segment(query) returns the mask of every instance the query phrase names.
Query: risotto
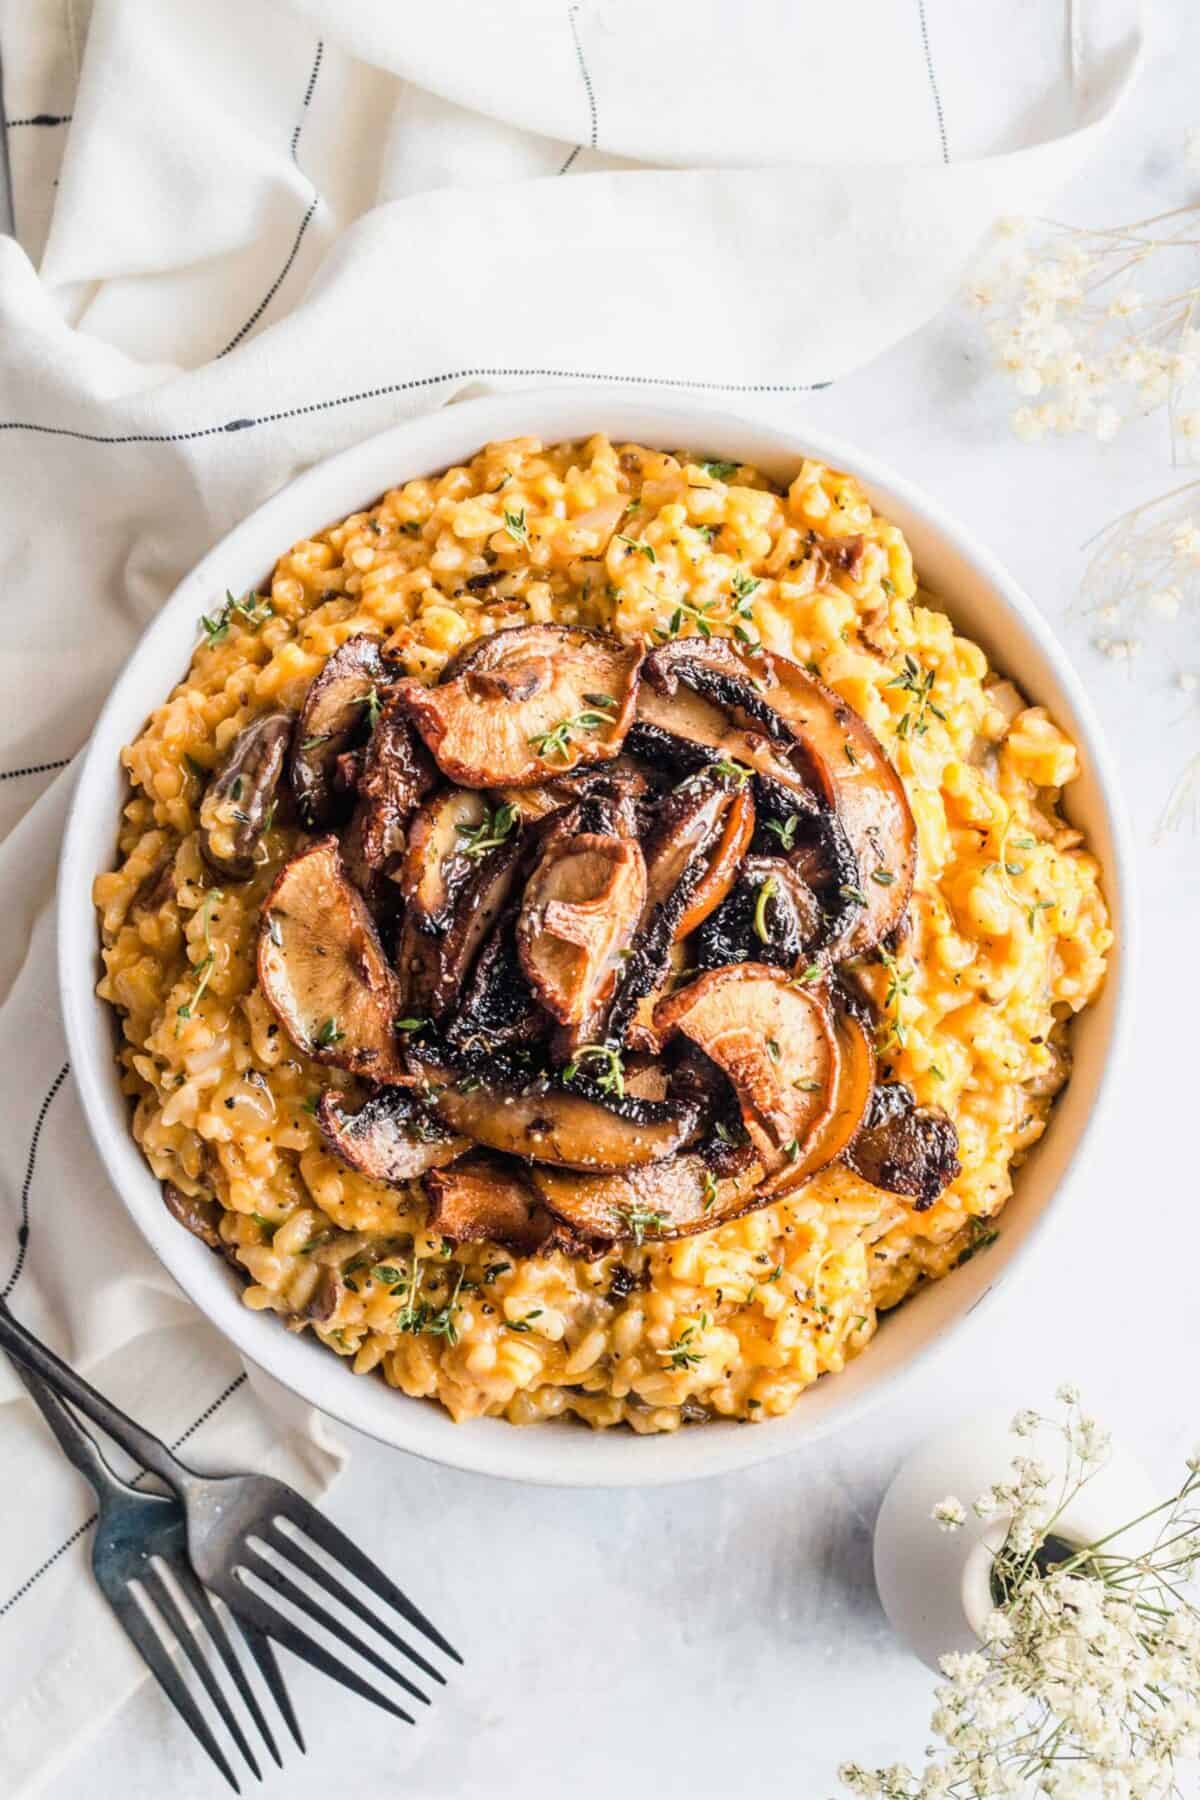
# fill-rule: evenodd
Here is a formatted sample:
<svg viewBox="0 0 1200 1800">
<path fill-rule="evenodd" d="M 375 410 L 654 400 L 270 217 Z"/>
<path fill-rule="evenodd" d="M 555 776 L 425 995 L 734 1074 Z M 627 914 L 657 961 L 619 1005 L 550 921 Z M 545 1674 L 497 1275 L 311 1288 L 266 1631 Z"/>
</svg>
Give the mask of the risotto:
<svg viewBox="0 0 1200 1800">
<path fill-rule="evenodd" d="M 99 991 L 121 1015 L 120 1060 L 136 1137 L 174 1212 L 238 1270 L 246 1304 L 316 1335 L 359 1374 L 377 1371 L 404 1394 L 437 1400 L 459 1421 L 486 1414 L 525 1424 L 570 1413 L 592 1425 L 670 1431 L 693 1419 L 757 1420 L 786 1413 L 809 1385 L 867 1348 L 882 1313 L 992 1241 L 1018 1166 L 1041 1134 L 1070 1069 L 1069 1020 L 1097 995 L 1112 939 L 1097 863 L 1059 805 L 1079 766 L 1076 748 L 1041 707 L 1031 706 L 920 588 L 906 542 L 848 475 L 807 460 L 785 493 L 748 467 L 595 438 L 550 447 L 531 437 L 488 445 L 467 465 L 405 484 L 284 554 L 263 590 L 214 608 L 186 675 L 123 754 L 133 790 L 120 825 L 118 867 L 95 880 L 105 971 Z M 283 794 L 264 809 L 244 864 L 242 777 L 228 761 L 239 740 L 277 776 L 283 741 L 336 651 L 363 642 L 415 696 L 469 646 L 519 626 L 607 633 L 615 664 L 667 646 L 730 643 L 752 659 L 789 658 L 847 705 L 900 780 L 913 827 L 916 878 L 874 935 L 843 938 L 844 974 L 874 1042 L 877 1076 L 957 1139 L 941 1181 L 920 1196 L 873 1185 L 849 1149 L 803 1182 L 714 1227 L 658 1236 L 652 1213 L 610 1242 L 553 1234 L 535 1251 L 452 1231 L 420 1178 L 377 1179 L 333 1147 L 327 1100 L 338 1020 L 285 1028 L 261 959 L 280 882 L 315 838 L 315 817 Z M 506 808 L 466 815 L 454 829 L 485 850 L 520 811 L 518 789 L 503 787 Z M 318 769 L 326 797 L 361 778 L 361 747 Z M 844 885 L 859 908 L 882 901 L 895 876 L 884 866 Z M 356 1103 L 364 1070 L 342 1056 L 332 1100 Z M 340 742 L 328 728 L 302 740 L 307 756 Z M 535 739 L 548 759 L 569 744 L 561 729 Z M 610 683 L 592 720 L 601 735 L 611 720 Z M 733 795 L 749 771 L 723 763 Z M 379 706 L 371 686 L 363 710 L 372 726 Z M 765 946 L 762 887 L 754 927 Z"/>
</svg>

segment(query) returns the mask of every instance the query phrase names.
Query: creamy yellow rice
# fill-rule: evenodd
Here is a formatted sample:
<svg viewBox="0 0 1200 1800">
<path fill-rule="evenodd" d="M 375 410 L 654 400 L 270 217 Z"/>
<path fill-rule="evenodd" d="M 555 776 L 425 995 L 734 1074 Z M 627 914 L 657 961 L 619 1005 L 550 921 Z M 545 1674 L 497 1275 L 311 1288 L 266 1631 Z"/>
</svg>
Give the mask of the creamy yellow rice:
<svg viewBox="0 0 1200 1800">
<path fill-rule="evenodd" d="M 284 554 L 269 580 L 270 615 L 234 613 L 196 649 L 188 672 L 124 755 L 133 790 L 119 829 L 119 868 L 96 879 L 106 972 L 98 990 L 122 1015 L 121 1063 L 137 1139 L 157 1177 L 221 1202 L 221 1239 L 245 1278 L 244 1302 L 317 1334 L 359 1374 L 376 1370 L 407 1395 L 437 1399 L 459 1420 L 490 1413 L 520 1424 L 572 1412 L 590 1424 L 659 1432 L 705 1414 L 751 1421 L 788 1412 L 807 1386 L 867 1348 L 881 1312 L 985 1242 L 1069 1072 L 1068 1021 L 1097 994 L 1112 938 L 1097 864 L 1058 806 L 1079 768 L 1076 748 L 1040 707 L 1030 706 L 919 588 L 906 542 L 848 475 L 807 460 L 785 494 L 755 472 L 596 438 L 547 447 L 532 437 L 488 445 L 467 465 L 409 483 Z M 902 774 L 918 825 L 919 859 L 909 932 L 889 960 L 867 959 L 860 975 L 881 1009 L 881 1062 L 956 1122 L 963 1173 L 925 1213 L 834 1165 L 790 1197 L 708 1233 L 586 1260 L 517 1257 L 492 1245 L 451 1246 L 429 1231 L 420 1188 L 390 1190 L 343 1165 L 324 1144 L 310 1108 L 327 1075 L 292 1045 L 254 984 L 258 906 L 282 863 L 304 840 L 296 828 L 271 829 L 253 880 L 218 883 L 199 855 L 196 818 L 206 776 L 255 714 L 298 706 L 332 650 L 358 631 L 379 634 L 411 673 L 432 677 L 471 638 L 526 621 L 582 622 L 639 640 L 681 624 L 743 629 L 820 673 L 869 723 Z M 857 580 L 807 553 L 812 531 L 867 540 Z M 321 1324 L 303 1317 L 328 1266 L 348 1274 L 337 1312 Z M 432 1332 L 392 1292 L 396 1267 L 417 1278 Z M 730 579 L 738 569 L 760 579 L 743 619 L 732 613 Z M 927 704 L 903 682 L 907 656 L 935 675 Z M 620 528 L 639 548 L 611 536 L 614 497 L 639 503 Z M 465 581 L 490 569 L 506 573 L 486 596 L 466 591 Z"/>
</svg>

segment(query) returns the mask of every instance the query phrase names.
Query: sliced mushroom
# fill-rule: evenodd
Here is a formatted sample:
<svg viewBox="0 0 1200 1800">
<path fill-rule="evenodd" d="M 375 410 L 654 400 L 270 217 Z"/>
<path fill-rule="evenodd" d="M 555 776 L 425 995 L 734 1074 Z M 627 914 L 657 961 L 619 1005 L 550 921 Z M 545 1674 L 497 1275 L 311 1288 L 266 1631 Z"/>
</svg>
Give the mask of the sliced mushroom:
<svg viewBox="0 0 1200 1800">
<path fill-rule="evenodd" d="M 472 790 L 451 789 L 434 796 L 413 816 L 399 882 L 408 904 L 396 954 L 407 1011 L 439 1016 L 455 1002 L 477 954 L 508 901 L 518 874 L 520 846 L 512 831 L 516 818 L 502 819 L 500 806 L 490 809 L 484 796 Z"/>
<path fill-rule="evenodd" d="M 526 885 L 517 930 L 517 945 L 522 967 L 540 1003 L 560 1022 L 577 1026 L 587 1024 L 607 1007 L 621 966 L 621 958 L 642 916 L 646 895 L 646 867 L 640 846 L 632 838 L 585 833 L 575 836 L 552 834 Z"/>
<path fill-rule="evenodd" d="M 365 902 L 345 876 L 336 838 L 327 835 L 292 857 L 284 866 L 263 903 L 258 942 L 258 978 L 267 1001 L 297 1046 L 316 1061 L 347 1069 L 379 1083 L 405 1081 L 393 1025 L 400 1012 L 401 988 L 385 956 Z"/>
<path fill-rule="evenodd" d="M 858 862 L 836 807 L 821 805 L 810 811 L 796 805 L 796 792 L 765 776 L 755 780 L 758 827 L 753 848 L 769 855 L 784 853 L 793 869 L 818 900 L 821 920 L 808 946 L 812 954 L 832 958 L 842 954 L 865 908 Z"/>
<path fill-rule="evenodd" d="M 394 1184 L 412 1180 L 459 1157 L 471 1147 L 467 1139 L 455 1136 L 425 1107 L 409 1088 L 386 1086 L 373 1093 L 357 1112 L 347 1112 L 343 1105 L 344 1096 L 333 1087 L 323 1091 L 316 1109 L 317 1124 L 330 1147 L 350 1166 L 377 1181 Z"/>
<path fill-rule="evenodd" d="M 459 1051 L 473 1051 L 532 1041 L 546 1031 L 550 1021 L 535 999 L 520 962 L 516 942 L 517 906 L 511 905 L 483 944 L 445 1028 L 447 1040 Z"/>
<path fill-rule="evenodd" d="M 253 720 L 236 738 L 219 770 L 210 779 L 199 809 L 199 844 L 206 861 L 219 873 L 240 881 L 254 874 L 258 847 L 273 818 L 278 787 L 293 727 L 292 715 L 276 711 Z"/>
<path fill-rule="evenodd" d="M 642 653 L 606 635 L 566 626 L 532 624 L 501 631 L 468 647 L 446 670 L 438 686 L 428 687 L 412 679 L 398 683 L 397 695 L 443 771 L 452 780 L 466 787 L 530 786 L 564 774 L 580 764 L 605 761 L 618 755 L 634 712 Z"/>
<path fill-rule="evenodd" d="M 338 817 L 341 792 L 335 780 L 341 756 L 369 731 L 373 698 L 378 701 L 389 675 L 376 639 L 363 633 L 345 640 L 331 656 L 310 687 L 296 725 L 291 760 L 291 782 L 302 821 L 311 829 L 326 827 Z"/>
<path fill-rule="evenodd" d="M 549 1210 L 581 1239 L 599 1249 L 620 1241 L 639 1243 L 679 1237 L 715 1228 L 759 1206 L 758 1186 L 763 1172 L 758 1162 L 734 1176 L 716 1177 L 698 1154 L 684 1154 L 651 1165 L 611 1174 L 583 1174 L 535 1164 L 529 1169 L 530 1184 Z"/>
<path fill-rule="evenodd" d="M 665 759 L 691 771 L 718 761 L 753 769 L 807 795 L 825 786 L 806 761 L 792 761 L 787 743 L 777 745 L 760 727 L 736 725 L 722 708 L 680 682 L 678 673 L 664 652 L 673 646 L 664 646 L 647 657 L 638 696 L 636 720 L 628 736 L 631 751 L 649 761 Z M 681 644 L 691 645 L 694 640 L 681 640 Z"/>
<path fill-rule="evenodd" d="M 865 549 L 865 538 L 860 534 L 839 537 L 825 536 L 814 531 L 810 535 L 810 549 L 817 565 L 817 576 L 818 586 L 825 578 L 828 571 L 834 570 L 846 573 L 853 580 L 857 581 L 861 575 Z"/>
<path fill-rule="evenodd" d="M 481 1151 L 426 1177 L 423 1185 L 430 1201 L 429 1226 L 453 1243 L 484 1241 L 495 1243 L 519 1255 L 548 1254 L 552 1249 L 578 1250 L 571 1234 L 549 1213 L 531 1187 L 522 1165 Z"/>
<path fill-rule="evenodd" d="M 862 1124 L 871 1103 L 875 1080 L 876 1062 L 872 1039 L 857 1014 L 834 1007 L 834 1019 L 839 1051 L 838 1076 L 832 1109 L 827 1119 L 811 1142 L 806 1155 L 778 1171 L 768 1187 L 772 1195 L 792 1191 L 845 1153 Z"/>
<path fill-rule="evenodd" d="M 525 1081 L 493 1060 L 481 1074 L 458 1075 L 415 1044 L 408 1056 L 427 1084 L 430 1104 L 447 1126 L 485 1146 L 527 1160 L 537 1160 L 575 1169 L 607 1171 L 652 1162 L 672 1155 L 695 1133 L 699 1122 L 696 1108 L 685 1103 L 644 1101 L 628 1096 L 600 1096 L 595 1090 L 576 1092 L 540 1078 Z"/>
<path fill-rule="evenodd" d="M 321 1270 L 312 1293 L 302 1310 L 300 1317 L 315 1324 L 328 1325 L 336 1313 L 347 1291 L 340 1270 L 330 1265 L 324 1265 Z"/>
<path fill-rule="evenodd" d="M 819 993 L 792 984 L 780 971 L 758 964 L 744 964 L 706 974 L 656 1006 L 653 1025 L 663 1043 L 678 1031 L 698 1046 L 729 1078 L 737 1093 L 745 1127 L 768 1176 L 802 1160 L 832 1110 L 838 1078 L 839 1049 L 828 1007 Z"/>
<path fill-rule="evenodd" d="M 961 1171 L 955 1125 L 940 1108 L 919 1108 L 910 1089 L 902 1082 L 889 1082 L 877 1086 L 861 1129 L 844 1155 L 846 1162 L 865 1180 L 877 1187 L 913 1199 L 915 1212 L 926 1211 Z"/>
<path fill-rule="evenodd" d="M 627 834 L 636 835 L 636 804 L 646 795 L 649 785 L 645 774 L 631 761 L 622 756 L 610 763 L 585 765 L 557 779 L 529 787 L 501 787 L 494 798 L 514 808 L 523 822 L 534 823 L 575 803 L 585 796 L 599 795 L 612 801 L 627 822 Z"/>
<path fill-rule="evenodd" d="M 731 893 L 699 929 L 694 942 L 695 965 L 701 972 L 750 961 L 794 972 L 803 960 L 807 960 L 822 931 L 823 915 L 815 894 L 792 864 L 784 857 L 764 855 L 745 858 Z"/>
<path fill-rule="evenodd" d="M 809 786 L 836 805 L 858 865 L 862 912 L 848 937 L 843 954 L 860 954 L 891 932 L 907 907 L 915 875 L 916 828 L 901 779 L 871 731 L 849 704 L 790 660 L 765 650 L 756 654 L 753 668 L 726 639 L 687 639 L 665 645 L 646 660 L 645 677 L 649 688 L 680 681 L 727 712 L 737 726 L 762 728 L 776 746 L 808 770 Z"/>
<path fill-rule="evenodd" d="M 443 789 L 419 809 L 411 821 L 404 861 L 400 873 L 400 886 L 410 911 L 427 930 L 438 931 L 449 922 L 458 890 L 467 882 L 481 857 L 471 853 L 472 844 L 482 844 L 490 812 L 485 797 L 474 790 Z"/>
<path fill-rule="evenodd" d="M 218 1230 L 222 1210 L 217 1200 L 201 1195 L 188 1195 L 174 1183 L 165 1180 L 161 1185 L 164 1204 L 176 1220 L 211 1249 L 220 1252 L 226 1248 Z"/>
<path fill-rule="evenodd" d="M 744 857 L 752 839 L 755 825 L 755 808 L 752 787 L 744 783 L 733 790 L 705 869 L 690 892 L 687 904 L 675 930 L 676 939 L 686 937 L 698 927 L 721 905 L 737 881 Z"/>
<path fill-rule="evenodd" d="M 350 877 L 365 894 L 378 894 L 381 879 L 405 850 L 407 828 L 416 807 L 434 785 L 435 772 L 424 749 L 393 698 L 385 704 L 364 753 L 357 781 L 357 804 L 341 848 Z"/>
</svg>

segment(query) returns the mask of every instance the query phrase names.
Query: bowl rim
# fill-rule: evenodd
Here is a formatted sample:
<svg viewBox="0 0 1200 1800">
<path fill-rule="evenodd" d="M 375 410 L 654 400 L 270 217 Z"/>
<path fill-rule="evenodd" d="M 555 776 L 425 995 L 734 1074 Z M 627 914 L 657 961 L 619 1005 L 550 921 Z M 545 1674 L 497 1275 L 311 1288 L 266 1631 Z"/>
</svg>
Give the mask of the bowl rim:
<svg viewBox="0 0 1200 1800">
<path fill-rule="evenodd" d="M 387 428 L 312 466 L 273 493 L 211 548 L 182 580 L 135 644 L 108 696 L 82 757 L 63 840 L 57 892 L 58 972 L 63 1019 L 83 1112 L 104 1167 L 133 1222 L 178 1287 L 245 1358 L 310 1405 L 383 1443 L 449 1467 L 544 1485 L 591 1487 L 660 1485 L 740 1469 L 799 1449 L 858 1419 L 933 1359 L 1039 1239 L 1094 1149 L 1098 1122 L 1114 1091 L 1129 1035 L 1136 929 L 1132 841 L 1112 763 L 1088 695 L 1049 625 L 1025 591 L 969 529 L 881 460 L 823 429 L 723 410 L 690 398 L 661 403 L 604 384 L 522 390 L 462 401 Z M 1013 1243 L 970 1283 L 976 1295 L 888 1367 L 866 1375 L 858 1392 L 841 1394 L 805 1418 L 805 1395 L 786 1416 L 758 1424 L 718 1422 L 651 1437 L 543 1422 L 535 1431 L 518 1431 L 503 1421 L 475 1420 L 456 1426 L 437 1404 L 413 1401 L 377 1381 L 358 1381 L 327 1348 L 245 1307 L 227 1269 L 171 1218 L 129 1126 L 127 1101 L 116 1092 L 111 1008 L 95 994 L 99 944 L 90 884 L 111 851 L 117 815 L 106 794 L 119 778 L 119 749 L 167 692 L 158 675 L 160 661 L 183 671 L 195 641 L 194 621 L 216 593 L 263 577 L 230 580 L 231 564 L 269 566 L 297 539 L 366 506 L 385 488 L 465 459 L 488 441 L 535 434 L 547 442 L 590 436 L 600 430 L 619 441 L 704 444 L 716 453 L 756 440 L 754 461 L 815 459 L 855 474 L 886 511 L 898 504 L 979 577 L 1016 631 L 1018 665 L 1030 642 L 1061 692 L 1056 701 L 1090 767 L 1108 854 L 1101 876 L 1116 936 L 1103 994 L 1109 1030 L 1093 1092 L 1059 1173 Z M 1016 667 L 1011 671 L 1036 705 L 1038 688 Z M 107 832 L 108 852 L 95 847 Z"/>
</svg>

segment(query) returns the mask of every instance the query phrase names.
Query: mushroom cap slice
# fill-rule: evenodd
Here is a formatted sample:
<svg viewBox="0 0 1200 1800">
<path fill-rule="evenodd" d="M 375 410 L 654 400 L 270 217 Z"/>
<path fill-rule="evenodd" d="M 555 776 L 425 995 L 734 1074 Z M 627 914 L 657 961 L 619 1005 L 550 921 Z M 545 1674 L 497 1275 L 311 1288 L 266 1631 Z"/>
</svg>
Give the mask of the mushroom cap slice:
<svg viewBox="0 0 1200 1800">
<path fill-rule="evenodd" d="M 477 954 L 508 902 L 517 877 L 521 853 L 517 837 L 496 833 L 486 847 L 488 821 L 499 819 L 501 809 L 490 810 L 485 796 L 474 790 L 444 789 L 423 805 L 412 819 L 399 882 L 407 902 L 396 958 L 408 1011 L 442 1014 L 455 1003 Z M 506 825 L 516 823 L 511 813 Z"/>
<path fill-rule="evenodd" d="M 313 843 L 286 862 L 263 903 L 257 952 L 258 978 L 268 1003 L 297 1046 L 313 1060 L 346 1069 L 381 1084 L 408 1080 L 399 1056 L 393 1023 L 400 1011 L 400 985 L 386 958 L 364 900 L 345 876 L 336 838 L 329 835 Z"/>
<path fill-rule="evenodd" d="M 365 750 L 358 778 L 355 810 L 341 847 L 350 878 L 368 895 L 378 890 L 380 877 L 389 871 L 392 863 L 405 850 L 407 828 L 415 808 L 434 785 L 436 771 L 401 710 L 391 698 L 385 703 Z"/>
<path fill-rule="evenodd" d="M 478 1152 L 426 1176 L 423 1184 L 430 1203 L 429 1226 L 454 1243 L 489 1241 L 520 1255 L 548 1254 L 552 1249 L 578 1250 L 572 1236 L 546 1209 L 530 1185 L 522 1165 L 499 1156 Z"/>
<path fill-rule="evenodd" d="M 581 1239 L 600 1249 L 619 1241 L 640 1243 L 679 1237 L 713 1229 L 763 1204 L 758 1190 L 764 1171 L 758 1162 L 736 1175 L 722 1178 L 712 1175 L 699 1154 L 684 1154 L 648 1166 L 610 1174 L 584 1174 L 536 1164 L 528 1171 L 532 1187 L 551 1213 Z"/>
<path fill-rule="evenodd" d="M 345 1163 L 377 1181 L 392 1184 L 410 1181 L 453 1160 L 471 1148 L 468 1140 L 454 1135 L 422 1105 L 411 1089 L 392 1085 L 376 1090 L 356 1112 L 346 1112 L 343 1103 L 345 1097 L 338 1089 L 326 1088 L 316 1106 L 317 1123 L 328 1144 Z"/>
<path fill-rule="evenodd" d="M 737 1094 L 745 1127 L 768 1176 L 790 1163 L 800 1163 L 832 1110 L 838 1078 L 839 1050 L 828 1006 L 821 994 L 794 986 L 782 972 L 759 964 L 744 964 L 708 973 L 656 1006 L 653 1025 L 663 1043 L 678 1031 L 691 1040 L 728 1076 Z"/>
<path fill-rule="evenodd" d="M 862 1127 L 844 1155 L 849 1166 L 870 1184 L 914 1200 L 914 1211 L 926 1211 L 961 1171 L 956 1128 L 941 1108 L 918 1108 L 911 1090 L 902 1082 L 887 1082 L 876 1087 Z"/>
<path fill-rule="evenodd" d="M 915 823 L 901 778 L 872 732 L 848 703 L 789 659 L 765 650 L 756 654 L 752 668 L 727 639 L 684 639 L 666 645 L 646 659 L 646 689 L 681 682 L 731 715 L 736 725 L 763 728 L 780 754 L 790 744 L 810 770 L 810 785 L 836 805 L 858 864 L 862 912 L 849 932 L 842 954 L 861 954 L 892 931 L 907 907 L 915 875 L 917 843 Z"/>
<path fill-rule="evenodd" d="M 706 867 L 689 895 L 686 907 L 675 929 L 676 939 L 688 936 L 722 904 L 738 879 L 743 860 L 754 833 L 756 815 L 752 787 L 744 783 L 732 792 Z"/>
<path fill-rule="evenodd" d="M 370 699 L 390 677 L 376 638 L 360 633 L 344 641 L 330 657 L 310 687 L 295 727 L 291 764 L 291 782 L 301 818 L 310 829 L 326 827 L 334 821 L 346 799 L 344 786 L 335 779 L 340 758 L 369 729 Z"/>
<path fill-rule="evenodd" d="M 816 896 L 788 858 L 771 855 L 752 855 L 742 863 L 732 890 L 717 910 L 702 924 L 694 943 L 696 965 L 702 972 L 753 960 L 794 972 L 820 936 L 824 918 Z"/>
<path fill-rule="evenodd" d="M 571 837 L 551 836 L 525 888 L 517 929 L 517 944 L 522 967 L 540 1003 L 561 1023 L 579 1025 L 592 1019 L 608 1001 L 621 966 L 621 956 L 642 917 L 646 893 L 646 870 L 641 848 L 635 839 L 586 833 Z"/>
<path fill-rule="evenodd" d="M 495 1059 L 482 1066 L 485 1072 L 462 1077 L 416 1043 L 408 1052 L 410 1063 L 428 1085 L 429 1104 L 450 1129 L 485 1146 L 528 1161 L 538 1160 L 573 1169 L 609 1171 L 647 1163 L 671 1156 L 694 1135 L 699 1123 L 698 1108 L 686 1103 L 648 1101 L 574 1091 L 536 1079 L 522 1084 L 518 1076 L 505 1072 Z"/>
<path fill-rule="evenodd" d="M 828 782 L 804 758 L 798 762 L 790 756 L 788 743 L 774 743 L 766 731 L 753 724 L 745 728 L 733 721 L 724 709 L 684 684 L 665 651 L 674 647 L 665 646 L 647 656 L 638 695 L 636 719 L 630 735 L 630 749 L 650 761 L 660 761 L 665 757 L 693 770 L 719 760 L 742 765 L 806 794 L 832 792 Z M 694 642 L 680 639 L 681 647 Z"/>
<path fill-rule="evenodd" d="M 561 625 L 528 625 L 501 631 L 468 647 L 445 671 L 438 685 L 430 687 L 410 678 L 399 683 L 395 693 L 446 776 L 464 787 L 532 786 L 561 775 L 580 765 L 617 757 L 634 713 L 642 652 L 607 635 Z"/>
<path fill-rule="evenodd" d="M 164 1204 L 175 1220 L 214 1251 L 221 1252 L 226 1248 L 218 1230 L 223 1209 L 216 1200 L 206 1195 L 188 1195 L 172 1181 L 162 1181 L 161 1188 Z"/>
<path fill-rule="evenodd" d="M 458 889 L 468 880 L 479 859 L 466 855 L 472 836 L 484 824 L 489 814 L 485 797 L 477 791 L 464 789 L 442 789 L 422 805 L 411 820 L 404 860 L 399 874 L 400 885 L 409 910 L 427 930 L 439 930 L 449 922 Z"/>
<path fill-rule="evenodd" d="M 872 1039 L 860 1018 L 853 1011 L 834 1009 L 834 1020 L 840 1054 L 837 1083 L 832 1107 L 828 1117 L 816 1134 L 803 1157 L 779 1169 L 765 1189 L 772 1197 L 792 1191 L 844 1154 L 862 1125 L 875 1090 L 876 1060 Z"/>
<path fill-rule="evenodd" d="M 237 880 L 249 879 L 256 869 L 255 853 L 269 825 L 293 727 L 293 715 L 276 711 L 254 719 L 238 734 L 219 769 L 211 776 L 199 808 L 199 844 L 205 859 L 215 871 Z"/>
</svg>

